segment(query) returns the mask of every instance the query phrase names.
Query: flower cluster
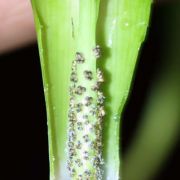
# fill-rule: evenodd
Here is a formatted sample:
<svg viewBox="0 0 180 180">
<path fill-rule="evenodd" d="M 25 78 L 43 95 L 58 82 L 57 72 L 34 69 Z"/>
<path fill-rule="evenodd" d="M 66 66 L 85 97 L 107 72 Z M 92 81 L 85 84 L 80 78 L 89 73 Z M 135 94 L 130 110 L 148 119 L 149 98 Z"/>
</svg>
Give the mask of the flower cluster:
<svg viewBox="0 0 180 180">
<path fill-rule="evenodd" d="M 70 99 L 68 117 L 69 120 L 68 125 L 68 162 L 67 166 L 71 176 L 75 179 L 80 180 L 88 180 L 92 179 L 97 180 L 102 180 L 102 172 L 101 167 L 103 163 L 102 156 L 102 121 L 105 114 L 104 106 L 103 105 L 105 98 L 100 90 L 100 86 L 103 81 L 104 83 L 103 73 L 98 68 L 96 72 L 94 72 L 90 69 L 86 69 L 85 67 L 87 61 L 84 56 L 82 52 L 77 52 L 75 59 L 72 64 L 72 70 L 70 79 L 71 83 L 70 88 Z M 99 44 L 93 50 L 94 56 L 96 59 L 100 57 L 101 53 Z"/>
</svg>

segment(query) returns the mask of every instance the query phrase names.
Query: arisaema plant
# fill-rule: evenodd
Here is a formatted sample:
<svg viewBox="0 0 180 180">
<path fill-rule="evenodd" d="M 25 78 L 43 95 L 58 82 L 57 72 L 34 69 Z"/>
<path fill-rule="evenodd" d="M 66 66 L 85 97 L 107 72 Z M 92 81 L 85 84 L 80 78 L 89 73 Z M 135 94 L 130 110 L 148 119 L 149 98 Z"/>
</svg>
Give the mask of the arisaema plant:
<svg viewBox="0 0 180 180">
<path fill-rule="evenodd" d="M 32 0 L 32 4 L 35 20 L 42 71 L 46 103 L 48 123 L 49 151 L 50 167 L 50 180 L 82 179 L 101 180 L 99 179 L 114 180 L 120 179 L 121 175 L 120 166 L 120 157 L 119 153 L 120 149 L 120 130 L 121 114 L 129 92 L 134 70 L 141 44 L 144 40 L 148 24 L 151 4 L 151 0 Z"/>
</svg>

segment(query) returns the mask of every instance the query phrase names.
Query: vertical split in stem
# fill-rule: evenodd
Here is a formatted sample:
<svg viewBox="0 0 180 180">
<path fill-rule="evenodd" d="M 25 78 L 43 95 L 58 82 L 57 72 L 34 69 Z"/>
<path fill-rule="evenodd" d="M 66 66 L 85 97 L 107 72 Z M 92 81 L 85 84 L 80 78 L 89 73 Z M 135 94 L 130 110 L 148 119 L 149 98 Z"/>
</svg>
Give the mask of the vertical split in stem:
<svg viewBox="0 0 180 180">
<path fill-rule="evenodd" d="M 102 155 L 102 120 L 105 113 L 103 105 L 104 99 L 103 93 L 99 91 L 101 82 L 104 82 L 102 73 L 96 66 L 96 60 L 101 56 L 100 47 L 97 45 L 96 47 L 96 24 L 98 13 L 99 4 L 99 0 L 95 0 L 91 1 L 80 1 L 79 29 L 79 33 L 77 39 L 77 51 L 75 57 L 75 59 L 72 63 L 71 79 L 70 88 L 70 102 L 68 118 L 69 118 L 68 133 L 68 167 L 70 174 L 73 179 L 89 179 L 98 180 L 102 179 L 102 172 L 101 165 L 103 164 Z"/>
</svg>

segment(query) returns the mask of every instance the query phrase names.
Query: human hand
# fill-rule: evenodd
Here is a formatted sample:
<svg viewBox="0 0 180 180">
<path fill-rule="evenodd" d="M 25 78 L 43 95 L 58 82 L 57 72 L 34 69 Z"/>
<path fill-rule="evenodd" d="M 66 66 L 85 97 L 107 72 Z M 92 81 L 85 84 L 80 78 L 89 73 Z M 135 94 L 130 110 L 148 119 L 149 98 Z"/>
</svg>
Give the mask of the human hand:
<svg viewBox="0 0 180 180">
<path fill-rule="evenodd" d="M 36 38 L 33 19 L 31 4 L 30 0 L 0 0 L 0 23 L 1 21 L 0 28 L 0 54 L 4 53 L 11 50 L 16 49 L 29 44 L 33 42 L 35 42 Z"/>
</svg>

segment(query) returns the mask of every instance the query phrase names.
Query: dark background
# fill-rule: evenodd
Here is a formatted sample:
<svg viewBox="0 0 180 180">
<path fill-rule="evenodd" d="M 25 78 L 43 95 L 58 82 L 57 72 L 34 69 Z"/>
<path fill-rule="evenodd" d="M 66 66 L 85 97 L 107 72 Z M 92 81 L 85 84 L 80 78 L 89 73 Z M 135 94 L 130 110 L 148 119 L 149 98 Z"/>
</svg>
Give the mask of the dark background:
<svg viewBox="0 0 180 180">
<path fill-rule="evenodd" d="M 13 179 L 24 180 L 28 179 L 33 180 L 48 180 L 49 175 L 48 154 L 48 149 L 46 119 L 46 114 L 43 90 L 41 73 L 37 45 L 33 45 L 26 48 L 0 56 L 0 97 L 1 145 L 1 176 L 3 180 L 9 180 Z M 158 6 L 155 6 L 152 14 L 151 23 L 147 39 L 143 46 L 136 73 L 136 76 L 133 85 L 133 90 L 124 112 L 124 117 L 127 121 L 123 121 L 122 134 L 122 155 L 125 153 L 130 143 L 140 121 L 138 121 L 148 94 L 148 90 L 151 86 L 157 74 L 157 67 L 164 62 L 163 61 L 160 55 L 161 53 L 170 29 L 176 28 L 180 28 L 177 24 L 175 19 L 177 14 L 173 12 L 174 5 L 162 4 Z M 176 180 L 180 179 L 179 166 L 180 168 L 180 140 L 174 149 L 167 159 L 162 168 L 156 175 L 155 180 Z"/>
</svg>

